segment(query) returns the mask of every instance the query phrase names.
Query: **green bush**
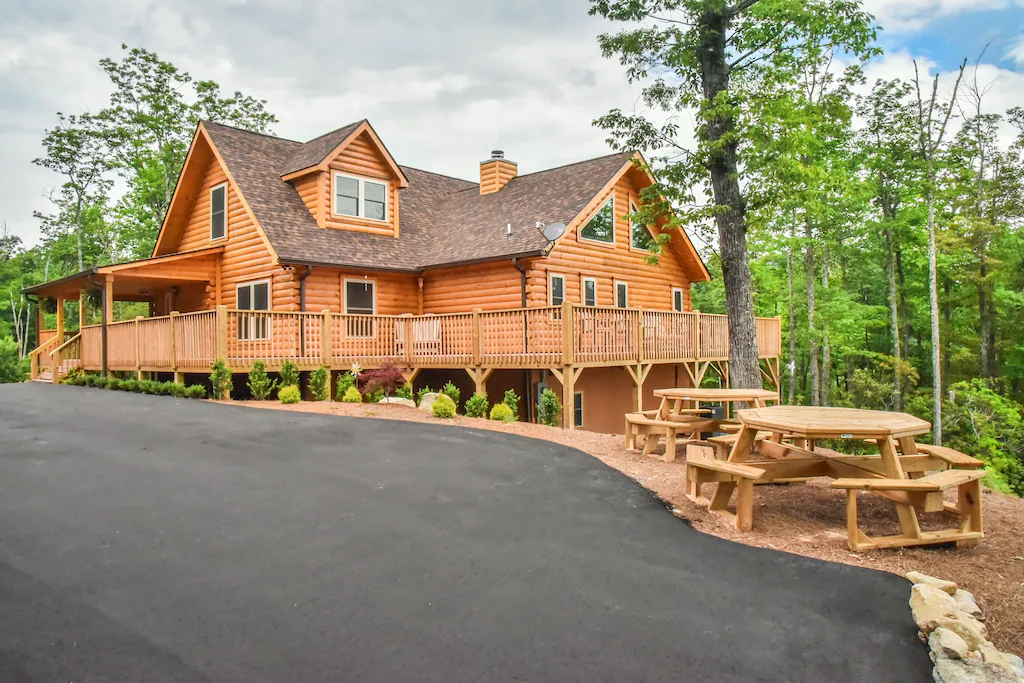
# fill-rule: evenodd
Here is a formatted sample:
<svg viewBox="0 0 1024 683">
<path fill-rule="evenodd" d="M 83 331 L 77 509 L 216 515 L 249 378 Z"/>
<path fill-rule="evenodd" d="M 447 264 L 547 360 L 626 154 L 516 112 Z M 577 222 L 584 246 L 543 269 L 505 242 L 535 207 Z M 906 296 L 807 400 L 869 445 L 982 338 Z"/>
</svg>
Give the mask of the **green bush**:
<svg viewBox="0 0 1024 683">
<path fill-rule="evenodd" d="M 282 404 L 298 404 L 301 400 L 301 394 L 297 385 L 288 385 L 282 387 L 278 392 L 278 396 Z"/>
<path fill-rule="evenodd" d="M 480 418 L 486 416 L 488 405 L 488 398 L 485 393 L 477 392 L 467 400 L 464 407 L 465 413 L 468 417 Z"/>
<path fill-rule="evenodd" d="M 450 419 L 454 417 L 456 413 L 456 409 L 454 401 L 446 394 L 441 394 L 433 404 L 432 409 L 433 415 L 438 418 L 446 419 Z"/>
<path fill-rule="evenodd" d="M 221 400 L 230 398 L 230 394 L 233 388 L 232 373 L 225 363 L 222 359 L 218 359 L 213 366 L 210 378 L 214 399 Z"/>
<path fill-rule="evenodd" d="M 338 376 L 337 382 L 336 397 L 340 400 L 344 400 L 344 396 L 348 393 L 348 389 L 355 386 L 356 382 L 356 377 L 349 372 L 345 372 Z"/>
<path fill-rule="evenodd" d="M 506 406 L 508 406 L 514 416 L 518 419 L 520 398 L 513 389 L 509 389 L 504 393 L 503 402 Z"/>
<path fill-rule="evenodd" d="M 309 378 L 309 389 L 314 401 L 327 401 L 329 398 L 329 381 L 330 375 L 329 371 L 324 365 L 320 365 L 317 369 L 311 372 Z"/>
<path fill-rule="evenodd" d="M 433 393 L 433 391 L 428 385 L 424 385 L 416 394 L 416 405 L 419 406 L 422 402 L 423 396 L 428 393 Z"/>
<path fill-rule="evenodd" d="M 374 391 L 367 392 L 363 394 L 365 402 L 370 403 L 379 403 L 383 399 L 385 394 L 383 389 L 377 389 Z"/>
<path fill-rule="evenodd" d="M 457 407 L 460 399 L 460 390 L 450 381 L 444 385 L 441 391 L 442 394 L 448 396 Z"/>
<path fill-rule="evenodd" d="M 186 386 L 172 381 L 162 382 L 147 380 L 108 378 L 96 374 L 72 373 L 63 379 L 62 383 L 70 385 L 94 387 L 172 397 L 201 399 L 206 397 L 206 388 L 201 385 Z"/>
<path fill-rule="evenodd" d="M 396 397 L 408 399 L 412 400 L 413 396 L 412 386 L 410 382 L 406 382 L 396 389 L 395 392 Z"/>
<path fill-rule="evenodd" d="M 0 338 L 0 383 L 14 383 L 24 381 L 27 377 L 29 368 L 27 359 L 20 358 L 17 342 L 11 337 Z"/>
<path fill-rule="evenodd" d="M 516 420 L 515 416 L 506 403 L 498 403 L 491 408 L 490 415 L 490 419 L 507 423 L 515 422 Z"/>
<path fill-rule="evenodd" d="M 124 381 L 118 378 L 114 377 L 109 379 L 105 387 L 109 390 L 113 390 L 117 391 L 121 390 L 125 390 Z"/>
<path fill-rule="evenodd" d="M 203 385 L 192 385 L 187 387 L 186 392 L 186 397 L 193 399 L 205 399 L 207 394 L 206 389 Z"/>
<path fill-rule="evenodd" d="M 943 424 L 944 444 L 985 461 L 987 474 L 984 483 L 994 489 L 1024 497 L 1024 407 L 992 390 L 983 379 L 976 379 L 949 385 L 946 399 L 943 403 Z"/>
<path fill-rule="evenodd" d="M 343 396 L 341 397 L 341 401 L 347 403 L 362 403 L 363 399 L 362 395 L 354 385 L 350 385 L 346 390 Z"/>
<path fill-rule="evenodd" d="M 265 368 L 265 362 L 256 360 L 248 376 L 247 385 L 254 399 L 259 400 L 267 400 L 270 396 L 276 386 L 276 381 L 271 379 L 267 374 Z"/>
<path fill-rule="evenodd" d="M 299 371 L 297 365 L 287 359 L 282 365 L 279 374 L 279 386 L 299 386 Z"/>
<path fill-rule="evenodd" d="M 537 416 L 541 424 L 552 426 L 557 426 L 561 423 L 562 405 L 556 393 L 551 390 L 546 388 L 542 393 L 538 407 Z"/>
</svg>

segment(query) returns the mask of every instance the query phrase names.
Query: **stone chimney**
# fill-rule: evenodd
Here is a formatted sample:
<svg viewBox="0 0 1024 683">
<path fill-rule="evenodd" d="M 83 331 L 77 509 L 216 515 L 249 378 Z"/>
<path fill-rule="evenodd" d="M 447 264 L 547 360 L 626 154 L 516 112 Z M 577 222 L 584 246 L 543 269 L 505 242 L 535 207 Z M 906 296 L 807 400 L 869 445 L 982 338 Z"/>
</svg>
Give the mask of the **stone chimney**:
<svg viewBox="0 0 1024 683">
<path fill-rule="evenodd" d="M 491 154 L 491 158 L 480 163 L 480 194 L 484 195 L 499 191 L 512 179 L 518 175 L 517 163 L 505 160 L 503 150 L 494 150 Z"/>
</svg>

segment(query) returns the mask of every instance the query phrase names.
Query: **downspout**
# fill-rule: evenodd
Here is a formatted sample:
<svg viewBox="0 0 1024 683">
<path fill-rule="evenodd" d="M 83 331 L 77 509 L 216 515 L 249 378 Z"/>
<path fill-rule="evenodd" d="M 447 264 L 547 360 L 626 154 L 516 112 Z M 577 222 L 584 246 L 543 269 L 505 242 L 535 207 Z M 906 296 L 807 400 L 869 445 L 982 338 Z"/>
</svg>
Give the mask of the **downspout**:
<svg viewBox="0 0 1024 683">
<path fill-rule="evenodd" d="M 533 407 L 531 379 L 531 369 L 524 369 L 523 373 L 525 389 L 526 412 L 527 422 L 533 422 Z M 518 257 L 514 257 L 512 261 L 514 268 L 520 272 L 521 278 L 521 308 L 527 309 L 527 274 L 525 269 L 520 265 Z M 524 315 L 524 352 L 528 352 L 528 343 L 529 339 L 528 328 L 528 318 Z"/>
<path fill-rule="evenodd" d="M 305 265 L 306 271 L 299 277 L 300 297 L 300 312 L 305 312 L 306 308 L 306 285 L 305 281 L 313 271 L 314 267 L 311 265 Z M 305 358 L 305 327 L 303 324 L 302 329 L 302 334 L 299 335 L 300 341 L 300 355 Z"/>
</svg>

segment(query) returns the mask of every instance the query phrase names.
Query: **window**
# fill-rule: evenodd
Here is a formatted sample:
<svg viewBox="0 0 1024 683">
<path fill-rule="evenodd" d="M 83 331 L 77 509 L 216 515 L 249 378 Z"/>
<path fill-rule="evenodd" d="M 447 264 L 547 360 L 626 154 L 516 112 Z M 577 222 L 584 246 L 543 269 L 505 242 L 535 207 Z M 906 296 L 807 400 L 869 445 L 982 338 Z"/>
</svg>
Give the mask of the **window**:
<svg viewBox="0 0 1024 683">
<path fill-rule="evenodd" d="M 365 179 L 337 173 L 334 176 L 334 214 L 338 215 L 358 217 L 381 221 L 387 221 L 387 206 L 388 186 L 387 182 Z"/>
<path fill-rule="evenodd" d="M 375 290 L 375 282 L 370 280 L 345 280 L 345 294 L 344 309 L 346 314 L 353 315 L 372 315 L 376 313 Z M 375 320 L 371 318 L 362 319 L 358 318 L 348 318 L 346 324 L 348 337 L 375 337 Z"/>
<path fill-rule="evenodd" d="M 270 286 L 268 281 L 250 283 L 241 284 L 236 287 L 236 308 L 240 311 L 270 311 Z M 253 313 L 238 315 L 237 339 L 242 340 L 264 340 L 269 338 L 268 316 L 264 314 Z"/>
<path fill-rule="evenodd" d="M 583 427 L 583 392 L 575 392 L 574 397 L 574 408 L 573 412 L 574 418 L 574 427 Z"/>
<path fill-rule="evenodd" d="M 684 303 L 683 288 L 672 288 L 672 306 L 674 311 L 680 312 L 684 312 Z"/>
<path fill-rule="evenodd" d="M 648 250 L 654 241 L 653 235 L 648 226 L 634 221 L 631 221 L 631 243 L 633 248 L 640 250 Z M 630 210 L 631 214 L 637 211 L 636 205 L 631 200 L 630 205 Z"/>
<path fill-rule="evenodd" d="M 597 306 L 596 279 L 592 278 L 583 278 L 582 282 L 583 296 L 583 304 L 586 306 Z"/>
<path fill-rule="evenodd" d="M 614 198 L 609 199 L 580 231 L 580 238 L 611 244 L 614 244 Z"/>
<path fill-rule="evenodd" d="M 226 237 L 226 196 L 227 188 L 226 184 L 221 184 L 211 189 L 210 194 L 210 237 L 211 241 Z"/>
<path fill-rule="evenodd" d="M 626 282 L 617 282 L 615 283 L 616 293 L 616 306 L 620 308 L 628 308 L 628 287 Z"/>
<path fill-rule="evenodd" d="M 565 280 L 563 275 L 551 274 L 549 282 L 549 305 L 554 306 L 561 306 L 564 301 L 565 295 Z"/>
</svg>

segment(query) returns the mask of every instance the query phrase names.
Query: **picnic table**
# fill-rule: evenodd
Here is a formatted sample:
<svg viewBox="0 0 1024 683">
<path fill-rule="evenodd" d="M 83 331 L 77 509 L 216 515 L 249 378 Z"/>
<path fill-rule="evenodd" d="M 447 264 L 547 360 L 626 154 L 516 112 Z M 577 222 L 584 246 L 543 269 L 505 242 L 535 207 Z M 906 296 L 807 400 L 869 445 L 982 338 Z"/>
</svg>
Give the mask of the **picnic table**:
<svg viewBox="0 0 1024 683">
<path fill-rule="evenodd" d="M 768 401 L 779 401 L 779 393 L 762 389 L 686 388 L 666 388 L 654 390 L 653 394 L 662 399 L 657 411 L 647 411 L 626 414 L 626 450 L 635 450 L 637 437 L 642 436 L 646 438 L 643 451 L 644 455 L 651 455 L 662 439 L 665 439 L 665 454 L 662 459 L 667 462 L 675 461 L 676 438 L 681 435 L 689 438 L 704 432 L 738 431 L 738 423 L 726 417 L 713 417 L 711 410 L 701 407 L 700 403 L 719 402 L 724 404 L 728 416 L 728 407 L 733 403 L 744 403 L 756 406 L 765 406 Z M 718 446 L 732 442 L 725 438 Z"/>
<path fill-rule="evenodd" d="M 834 479 L 832 487 L 847 490 L 847 527 L 849 547 L 853 550 L 953 542 L 963 545 L 983 537 L 980 480 L 984 475 L 983 462 L 948 448 L 917 444 L 914 437 L 930 431 L 930 423 L 905 413 L 824 407 L 777 406 L 752 408 L 736 411 L 741 429 L 725 463 L 710 456 L 707 445 L 695 442 L 687 453 L 687 496 L 735 520 L 738 530 L 751 529 L 753 508 L 753 484 L 791 478 L 825 476 Z M 865 490 L 895 502 L 902 534 L 870 539 L 857 525 L 857 494 Z M 824 454 L 798 446 L 822 439 L 860 440 L 877 445 L 878 455 L 857 456 Z M 956 528 L 924 532 L 920 528 L 917 513 L 955 512 L 961 520 Z M 707 483 L 717 484 L 711 500 L 701 497 L 701 485 Z M 942 492 L 957 488 L 957 503 L 946 502 Z M 736 513 L 730 513 L 726 507 L 736 491 Z M 770 438 L 758 440 L 758 432 L 770 432 Z"/>
</svg>

